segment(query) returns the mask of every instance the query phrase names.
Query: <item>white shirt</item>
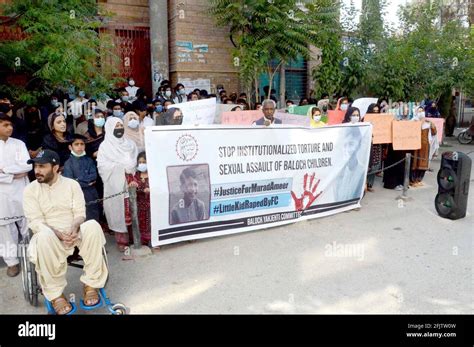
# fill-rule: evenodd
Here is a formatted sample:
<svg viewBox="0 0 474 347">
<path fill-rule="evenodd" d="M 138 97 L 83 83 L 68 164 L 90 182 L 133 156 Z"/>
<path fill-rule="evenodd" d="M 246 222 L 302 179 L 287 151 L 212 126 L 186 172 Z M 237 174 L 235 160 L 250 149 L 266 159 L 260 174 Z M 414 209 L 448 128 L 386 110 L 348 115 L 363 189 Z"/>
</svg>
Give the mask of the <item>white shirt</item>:
<svg viewBox="0 0 474 347">
<path fill-rule="evenodd" d="M 29 181 L 28 177 L 14 179 L 14 174 L 28 173 L 32 168 L 32 164 L 26 164 L 30 157 L 25 144 L 20 140 L 13 138 L 8 138 L 7 141 L 0 140 L 0 167 L 3 171 L 0 175 L 0 218 L 6 217 L 23 216 L 23 190 L 28 185 Z M 14 220 L 4 221 L 0 220 L 0 225 L 5 225 L 16 221 Z"/>
<path fill-rule="evenodd" d="M 137 92 L 139 88 L 140 87 L 134 86 L 128 86 L 124 89 L 126 89 L 129 94 L 129 95 L 131 98 L 135 98 Z"/>
<path fill-rule="evenodd" d="M 143 127 L 154 126 L 155 124 L 154 120 L 150 117 L 149 116 L 145 116 L 142 122 L 143 126 Z"/>
</svg>

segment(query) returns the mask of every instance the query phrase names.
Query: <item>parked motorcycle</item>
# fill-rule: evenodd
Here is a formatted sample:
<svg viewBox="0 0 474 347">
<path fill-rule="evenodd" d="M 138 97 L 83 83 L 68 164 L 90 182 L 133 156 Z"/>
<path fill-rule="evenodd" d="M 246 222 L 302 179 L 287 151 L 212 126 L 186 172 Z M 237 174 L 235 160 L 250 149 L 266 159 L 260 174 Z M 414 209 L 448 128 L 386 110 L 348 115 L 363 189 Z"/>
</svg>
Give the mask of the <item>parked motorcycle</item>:
<svg viewBox="0 0 474 347">
<path fill-rule="evenodd" d="M 464 144 L 469 144 L 473 141 L 474 133 L 474 118 L 471 122 L 470 126 L 459 133 L 457 138 L 458 138 L 459 143 Z"/>
</svg>

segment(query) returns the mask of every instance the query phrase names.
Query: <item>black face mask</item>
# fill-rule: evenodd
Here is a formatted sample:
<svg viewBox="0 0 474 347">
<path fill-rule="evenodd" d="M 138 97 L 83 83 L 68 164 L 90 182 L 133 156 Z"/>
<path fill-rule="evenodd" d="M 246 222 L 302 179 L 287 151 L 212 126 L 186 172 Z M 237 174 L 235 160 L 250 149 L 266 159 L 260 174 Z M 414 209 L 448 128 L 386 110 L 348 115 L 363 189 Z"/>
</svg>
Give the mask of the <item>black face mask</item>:
<svg viewBox="0 0 474 347">
<path fill-rule="evenodd" d="M 122 138 L 122 137 L 124 134 L 124 128 L 115 128 L 113 134 L 114 132 L 114 136 L 118 138 Z"/>
</svg>

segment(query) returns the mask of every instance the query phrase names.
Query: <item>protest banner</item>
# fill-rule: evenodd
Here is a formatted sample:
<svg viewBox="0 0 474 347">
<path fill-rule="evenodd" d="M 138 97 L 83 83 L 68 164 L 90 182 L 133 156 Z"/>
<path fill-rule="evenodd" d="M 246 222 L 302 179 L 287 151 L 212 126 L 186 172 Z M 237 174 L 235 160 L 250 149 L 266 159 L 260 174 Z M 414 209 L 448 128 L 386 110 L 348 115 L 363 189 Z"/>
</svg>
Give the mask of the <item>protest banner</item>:
<svg viewBox="0 0 474 347">
<path fill-rule="evenodd" d="M 188 240 L 204 238 L 255 230 L 329 215 L 359 207 L 363 194 L 369 160 L 372 134 L 372 127 L 368 122 L 316 128 L 286 127 L 224 127 L 216 125 L 197 127 L 165 126 L 146 127 L 145 133 L 151 200 L 152 246 L 158 246 Z"/>
<path fill-rule="evenodd" d="M 301 115 L 307 115 L 308 110 L 312 107 L 316 107 L 316 105 L 306 105 L 304 106 L 292 106 L 288 107 L 288 113 L 292 114 Z"/>
<path fill-rule="evenodd" d="M 275 112 L 274 117 L 279 119 L 282 120 L 282 124 L 287 125 L 297 125 L 309 127 L 310 125 L 310 121 L 309 117 L 301 115 L 281 112 Z"/>
<path fill-rule="evenodd" d="M 194 101 L 185 102 L 168 106 L 168 108 L 179 108 L 182 112 L 183 116 L 183 120 L 182 125 L 206 125 L 213 124 L 216 114 L 217 109 L 216 98 L 212 98 L 208 99 L 205 99 Z"/>
<path fill-rule="evenodd" d="M 416 150 L 421 148 L 421 121 L 402 121 L 392 120 L 392 141 L 394 150 Z"/>
<path fill-rule="evenodd" d="M 223 112 L 228 112 L 232 110 L 236 105 L 232 104 L 217 104 L 216 109 L 216 115 L 214 120 L 214 124 L 222 124 L 222 116 Z"/>
<path fill-rule="evenodd" d="M 237 111 L 223 112 L 221 119 L 221 124 L 246 125 L 251 125 L 255 121 L 263 116 L 263 112 L 259 110 L 249 110 L 247 111 Z M 236 105 L 231 105 L 234 106 Z"/>
<path fill-rule="evenodd" d="M 341 124 L 344 119 L 345 113 L 344 111 L 336 110 L 328 110 L 327 113 L 328 121 L 328 125 L 330 125 Z"/>
<path fill-rule="evenodd" d="M 394 119 L 393 115 L 389 114 L 366 114 L 364 118 L 364 122 L 370 122 L 373 126 L 373 144 L 381 144 L 392 143 L 392 122 Z"/>
</svg>

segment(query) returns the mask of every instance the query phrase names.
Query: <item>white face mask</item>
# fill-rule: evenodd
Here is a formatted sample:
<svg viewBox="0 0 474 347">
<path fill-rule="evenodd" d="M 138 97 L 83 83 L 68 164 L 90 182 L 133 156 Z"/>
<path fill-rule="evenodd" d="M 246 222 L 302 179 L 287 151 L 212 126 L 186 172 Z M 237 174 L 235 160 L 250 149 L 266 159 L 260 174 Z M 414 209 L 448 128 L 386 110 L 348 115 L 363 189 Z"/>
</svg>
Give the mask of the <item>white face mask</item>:
<svg viewBox="0 0 474 347">
<path fill-rule="evenodd" d="M 314 117 L 313 115 L 313 119 L 315 122 L 319 122 L 321 120 L 321 116 L 319 115 L 320 116 L 315 115 Z"/>
<path fill-rule="evenodd" d="M 359 122 L 360 118 L 360 116 L 351 116 L 350 119 L 351 119 L 351 123 L 355 123 Z"/>
<path fill-rule="evenodd" d="M 170 97 L 172 93 L 170 92 L 172 91 L 166 91 L 165 94 L 167 97 Z"/>
<path fill-rule="evenodd" d="M 128 127 L 132 129 L 136 129 L 139 125 L 139 121 L 136 119 L 131 119 L 128 123 Z"/>
<path fill-rule="evenodd" d="M 80 154 L 78 154 L 73 151 L 71 151 L 71 154 L 75 157 L 80 158 L 78 157 L 82 157 L 86 155 L 86 152 L 84 151 Z"/>
<path fill-rule="evenodd" d="M 135 85 L 135 81 L 134 80 L 130 80 L 129 83 L 129 85 L 133 87 Z"/>
<path fill-rule="evenodd" d="M 146 172 L 147 170 L 147 164 L 145 163 L 142 163 L 138 164 L 137 170 L 141 172 Z"/>
<path fill-rule="evenodd" d="M 342 109 L 340 110 L 346 111 L 348 107 L 348 104 L 341 104 L 340 108 Z"/>
</svg>

